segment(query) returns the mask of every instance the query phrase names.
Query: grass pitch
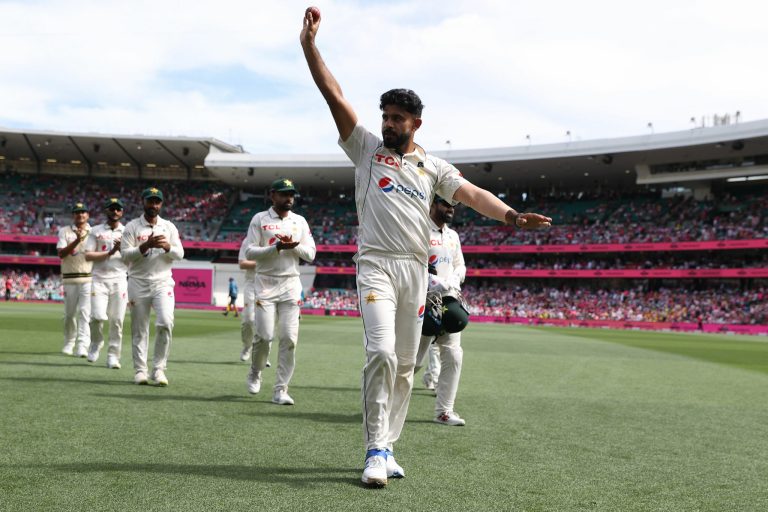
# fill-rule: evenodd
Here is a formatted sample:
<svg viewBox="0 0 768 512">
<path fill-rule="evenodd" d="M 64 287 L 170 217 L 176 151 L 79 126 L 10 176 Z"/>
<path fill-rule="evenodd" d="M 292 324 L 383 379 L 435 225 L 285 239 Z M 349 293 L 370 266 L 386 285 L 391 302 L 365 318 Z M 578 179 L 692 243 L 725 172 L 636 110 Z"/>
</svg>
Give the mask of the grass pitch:
<svg viewBox="0 0 768 512">
<path fill-rule="evenodd" d="M 297 404 L 291 407 L 270 404 L 273 370 L 266 369 L 263 393 L 250 397 L 245 390 L 246 364 L 239 362 L 239 322 L 215 312 L 178 311 L 168 370 L 170 387 L 133 386 L 128 323 L 123 348 L 123 370 L 106 370 L 103 353 L 97 365 L 60 354 L 62 305 L 0 303 L 0 510 L 5 511 L 230 511 L 371 510 L 679 511 L 768 510 L 768 346 L 763 338 L 622 331 L 470 325 L 464 336 L 465 362 L 456 409 L 467 421 L 467 427 L 448 427 L 432 423 L 434 398 L 417 384 L 402 438 L 395 451 L 408 476 L 377 491 L 359 485 L 363 457 L 359 383 L 363 357 L 360 320 L 306 316 L 302 321 L 296 371 L 290 391 Z"/>
</svg>

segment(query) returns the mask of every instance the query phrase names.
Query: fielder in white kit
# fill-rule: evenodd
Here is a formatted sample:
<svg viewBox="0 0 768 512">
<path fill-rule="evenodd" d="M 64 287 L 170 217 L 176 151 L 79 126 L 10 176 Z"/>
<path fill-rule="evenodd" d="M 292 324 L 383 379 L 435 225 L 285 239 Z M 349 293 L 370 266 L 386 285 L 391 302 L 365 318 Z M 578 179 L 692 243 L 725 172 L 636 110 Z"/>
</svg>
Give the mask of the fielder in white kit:
<svg viewBox="0 0 768 512">
<path fill-rule="evenodd" d="M 120 362 L 123 332 L 123 323 L 127 305 L 127 268 L 120 253 L 121 241 L 125 227 L 119 220 L 123 217 L 124 205 L 119 198 L 109 198 L 104 207 L 107 218 L 106 222 L 93 227 L 86 243 L 86 259 L 93 262 L 93 273 L 90 328 L 91 342 L 87 357 L 88 362 L 96 362 L 104 343 L 103 325 L 106 320 L 109 324 L 109 339 L 106 366 L 111 369 L 121 369 Z"/>
<path fill-rule="evenodd" d="M 255 274 L 256 262 L 247 259 L 246 254 L 248 240 L 246 237 L 241 244 L 238 257 L 239 268 L 245 271 L 244 286 L 243 284 L 244 304 L 241 313 L 241 334 L 242 348 L 240 354 L 240 361 L 247 361 L 251 359 L 252 349 L 254 340 L 255 326 Z M 265 364 L 267 368 L 271 366 L 268 358 Z M 266 357 L 269 358 L 269 350 Z M 269 345 L 271 351 L 271 341 Z"/>
<path fill-rule="evenodd" d="M 454 202 L 459 201 L 486 216 L 522 228 L 536 228 L 550 225 L 551 219 L 535 213 L 518 213 L 489 192 L 473 185 L 463 178 L 455 167 L 429 154 L 414 142 L 414 133 L 422 124 L 421 114 L 423 106 L 418 96 L 411 90 L 397 89 L 383 93 L 380 102 L 382 113 L 382 139 L 359 125 L 357 115 L 324 62 L 314 42 L 320 21 L 318 8 L 308 8 L 305 12 L 300 40 L 313 79 L 329 107 L 340 136 L 339 143 L 355 166 L 355 198 L 359 223 L 358 250 L 356 257 L 358 295 L 363 322 L 366 359 L 362 377 L 365 459 L 362 483 L 372 487 L 383 487 L 389 477 L 404 477 L 404 470 L 394 459 L 393 448 L 402 431 L 411 394 L 416 354 L 419 343 L 427 286 L 427 251 L 429 244 L 429 209 L 435 193 Z"/>
<path fill-rule="evenodd" d="M 256 262 L 247 259 L 246 254 L 246 250 L 249 242 L 246 236 L 241 245 L 238 256 L 239 269 L 245 270 L 245 280 L 243 285 L 244 303 L 241 313 L 241 335 L 242 347 L 240 355 L 241 361 L 246 361 L 250 359 L 254 339 L 255 299 L 255 294 L 254 287 Z"/>
<path fill-rule="evenodd" d="M 85 259 L 85 243 L 92 227 L 88 224 L 89 214 L 89 209 L 83 202 L 77 202 L 72 206 L 73 224 L 60 228 L 58 232 L 57 253 L 61 261 L 61 270 L 64 289 L 64 345 L 62 349 L 62 354 L 79 357 L 86 357 L 90 343 L 90 328 L 92 269 L 93 263 Z"/>
<path fill-rule="evenodd" d="M 123 234 L 121 248 L 123 259 L 128 265 L 128 297 L 131 310 L 132 350 L 135 373 L 134 382 L 139 385 L 148 384 L 147 365 L 149 327 L 151 307 L 156 311 L 156 331 L 153 360 L 153 369 L 149 378 L 160 386 L 167 386 L 169 382 L 165 374 L 172 336 L 174 321 L 175 296 L 171 268 L 174 260 L 181 260 L 184 254 L 177 228 L 169 221 L 159 217 L 164 195 L 161 191 L 153 187 L 142 191 L 144 214 L 128 223 Z"/>
<path fill-rule="evenodd" d="M 291 180 L 282 178 L 272 182 L 270 195 L 273 205 L 270 209 L 256 214 L 251 221 L 246 240 L 246 258 L 256 262 L 254 284 L 255 335 L 253 342 L 251 367 L 247 376 L 248 393 L 255 394 L 261 390 L 262 372 L 266 365 L 275 331 L 275 321 L 277 316 L 279 345 L 276 378 L 271 402 L 281 405 L 294 405 L 294 400 L 288 393 L 288 386 L 295 368 L 295 354 L 298 338 L 302 285 L 300 280 L 299 259 L 309 262 L 314 260 L 316 248 L 309 226 L 303 217 L 292 212 L 296 190 Z"/>
<path fill-rule="evenodd" d="M 430 210 L 431 221 L 428 263 L 430 268 L 434 268 L 435 276 L 430 273 L 428 289 L 445 297 L 457 297 L 466 275 L 466 268 L 458 233 L 446 225 L 453 219 L 454 206 L 437 195 Z M 430 377 L 436 383 L 435 422 L 452 426 L 463 426 L 466 422 L 453 410 L 459 383 L 463 359 L 463 350 L 461 346 L 461 332 L 441 332 L 437 335 L 422 335 L 417 356 L 417 365 L 421 363 L 428 351 L 431 358 L 435 346 L 438 350 L 438 361 L 431 361 L 434 366 Z"/>
</svg>

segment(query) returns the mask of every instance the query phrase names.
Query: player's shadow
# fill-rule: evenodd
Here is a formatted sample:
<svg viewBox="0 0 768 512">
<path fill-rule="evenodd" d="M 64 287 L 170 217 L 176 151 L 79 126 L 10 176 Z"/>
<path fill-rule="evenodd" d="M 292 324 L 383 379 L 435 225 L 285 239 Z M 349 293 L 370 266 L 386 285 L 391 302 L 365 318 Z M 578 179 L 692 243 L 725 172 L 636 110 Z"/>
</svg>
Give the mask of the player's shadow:
<svg viewBox="0 0 768 512">
<path fill-rule="evenodd" d="M 19 351 L 6 351 L 0 350 L 0 354 L 21 355 L 44 356 L 57 356 L 62 355 L 61 352 L 41 352 Z"/>
<path fill-rule="evenodd" d="M 168 362 L 172 363 L 185 364 L 208 365 L 217 365 L 236 366 L 240 366 L 247 367 L 247 362 L 239 361 L 215 361 L 193 360 L 179 360 L 173 359 Z"/>
<path fill-rule="evenodd" d="M 55 367 L 65 367 L 69 368 L 76 367 L 82 367 L 87 365 L 79 365 L 71 363 L 55 363 L 36 361 L 0 361 L 0 365 L 13 365 L 32 366 Z"/>
<path fill-rule="evenodd" d="M 131 399 L 142 401 L 171 401 L 204 402 L 208 403 L 213 402 L 241 402 L 243 403 L 252 402 L 253 400 L 246 396 L 232 395 L 225 395 L 208 397 L 181 395 L 170 395 L 160 392 L 162 394 L 132 394 L 96 393 L 92 396 L 111 398 Z M 159 386 L 150 385 L 138 387 L 131 383 L 131 386 L 137 389 L 145 388 L 158 388 Z"/>
<path fill-rule="evenodd" d="M 360 393 L 360 387 L 348 387 L 318 386 L 293 385 L 293 384 L 289 386 L 292 389 L 302 389 L 318 391 L 348 392 Z"/>
<path fill-rule="evenodd" d="M 293 420 L 303 420 L 322 423 L 347 424 L 360 424 L 362 421 L 362 413 L 345 414 L 296 411 L 293 407 L 280 406 L 274 404 L 275 410 L 263 409 L 259 409 L 258 412 L 244 414 L 248 416 L 261 416 L 280 417 Z"/>
<path fill-rule="evenodd" d="M 147 474 L 178 475 L 218 478 L 270 484 L 286 484 L 296 487 L 311 487 L 334 483 L 346 484 L 358 486 L 358 468 L 289 467 L 230 465 L 159 464 L 101 463 L 84 463 L 42 465 L 29 465 L 21 466 L 36 469 L 51 469 L 68 473 L 95 473 L 118 472 Z"/>
<path fill-rule="evenodd" d="M 49 382 L 57 384 L 73 383 L 78 384 L 95 384 L 115 386 L 123 386 L 128 383 L 124 381 L 118 381 L 95 379 L 81 379 L 65 378 L 43 377 L 0 377 L 0 380 L 4 380 L 22 382 L 31 382 L 36 383 L 45 382 Z"/>
</svg>

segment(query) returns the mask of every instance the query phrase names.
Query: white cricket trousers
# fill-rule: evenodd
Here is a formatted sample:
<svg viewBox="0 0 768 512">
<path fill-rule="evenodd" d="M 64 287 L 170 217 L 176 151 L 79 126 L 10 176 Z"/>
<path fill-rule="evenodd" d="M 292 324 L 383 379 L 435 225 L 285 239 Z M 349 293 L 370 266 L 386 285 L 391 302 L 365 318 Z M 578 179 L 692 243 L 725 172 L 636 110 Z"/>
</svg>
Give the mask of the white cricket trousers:
<svg viewBox="0 0 768 512">
<path fill-rule="evenodd" d="M 412 389 L 414 369 L 423 320 L 427 281 L 427 266 L 408 255 L 366 255 L 357 260 L 357 280 L 358 296 L 364 329 L 364 342 L 366 361 L 362 374 L 362 394 L 364 425 L 364 439 L 366 450 L 377 449 L 392 449 L 400 435 L 405 421 Z"/>
<path fill-rule="evenodd" d="M 244 305 L 241 313 L 241 339 L 244 348 L 249 347 L 254 343 L 254 326 L 255 312 L 254 308 L 255 296 L 254 282 L 246 278 L 243 288 L 244 298 Z"/>
<path fill-rule="evenodd" d="M 253 371 L 260 372 L 265 368 L 270 352 L 271 344 L 275 334 L 275 324 L 277 319 L 279 344 L 278 353 L 278 361 L 274 391 L 287 389 L 295 369 L 295 353 L 297 345 L 299 329 L 300 308 L 302 285 L 299 277 L 275 277 L 257 274 L 254 283 L 255 294 L 254 309 L 254 336 L 251 367 Z"/>
<path fill-rule="evenodd" d="M 421 361 L 427 351 L 431 360 L 433 351 L 430 347 L 439 347 L 439 359 L 436 370 L 432 377 L 432 381 L 437 381 L 436 391 L 435 412 L 437 416 L 445 412 L 453 411 L 460 378 L 463 359 L 463 350 L 460 344 L 461 340 L 461 333 L 448 333 L 436 338 L 432 336 L 422 336 L 416 361 Z"/>
<path fill-rule="evenodd" d="M 415 371 L 417 371 L 424 366 L 424 360 L 425 358 L 427 363 L 423 377 L 424 381 L 429 381 L 437 383 L 440 375 L 440 353 L 438 345 L 430 342 L 425 352 L 423 351 L 421 345 L 417 355 L 417 359 Z M 422 335 L 422 344 L 424 341 Z M 432 336 L 430 339 L 434 339 Z"/>
<path fill-rule="evenodd" d="M 91 341 L 89 352 L 96 353 L 103 347 L 104 342 L 103 325 L 106 320 L 109 324 L 109 333 L 108 356 L 114 356 L 119 360 L 121 355 L 123 323 L 127 305 L 127 279 L 123 278 L 102 281 L 94 280 L 92 284 L 91 315 L 90 331 Z"/>
<path fill-rule="evenodd" d="M 174 293 L 174 281 L 170 279 L 160 282 L 130 278 L 128 282 L 128 297 L 131 310 L 132 352 L 135 372 L 147 371 L 147 365 L 149 326 L 151 309 L 154 308 L 156 315 L 156 331 L 153 360 L 153 370 L 165 370 L 170 349 L 174 319 L 175 298 Z"/>
<path fill-rule="evenodd" d="M 70 283 L 64 283 L 64 290 L 65 294 L 64 301 L 65 308 L 64 317 L 64 348 L 71 349 L 77 344 L 78 349 L 87 350 L 90 344 L 90 331 L 91 299 L 92 283 L 90 282 L 72 284 Z"/>
</svg>

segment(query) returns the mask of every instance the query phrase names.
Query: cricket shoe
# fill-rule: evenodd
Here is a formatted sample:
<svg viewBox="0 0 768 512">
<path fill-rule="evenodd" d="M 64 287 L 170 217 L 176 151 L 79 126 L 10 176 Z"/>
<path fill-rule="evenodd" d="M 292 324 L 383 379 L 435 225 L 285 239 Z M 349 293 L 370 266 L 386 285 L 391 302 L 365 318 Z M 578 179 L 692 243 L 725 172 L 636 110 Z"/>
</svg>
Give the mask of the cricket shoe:
<svg viewBox="0 0 768 512">
<path fill-rule="evenodd" d="M 388 478 L 405 478 L 404 470 L 396 461 L 393 454 L 391 450 L 387 449 L 386 452 L 387 455 L 386 460 L 386 470 Z"/>
<path fill-rule="evenodd" d="M 88 353 L 86 357 L 87 361 L 91 363 L 95 363 L 98 360 L 99 356 L 99 352 L 97 351 L 88 351 Z"/>
<path fill-rule="evenodd" d="M 106 366 L 110 369 L 120 369 L 121 365 L 117 357 L 110 354 L 107 358 Z"/>
<path fill-rule="evenodd" d="M 465 420 L 461 418 L 458 414 L 452 411 L 446 411 L 436 417 L 434 421 L 438 423 L 450 426 L 463 426 L 466 424 Z"/>
<path fill-rule="evenodd" d="M 294 405 L 294 400 L 290 396 L 285 389 L 278 389 L 273 393 L 272 403 L 280 405 Z"/>
<path fill-rule="evenodd" d="M 74 354 L 76 358 L 77 357 L 86 358 L 88 355 L 88 351 L 86 347 L 82 345 L 78 345 L 76 349 Z"/>
<path fill-rule="evenodd" d="M 74 343 L 66 343 L 62 349 L 62 354 L 69 356 L 73 356 L 74 354 Z"/>
<path fill-rule="evenodd" d="M 134 376 L 134 383 L 138 385 L 146 385 L 148 384 L 148 380 L 146 372 L 142 371 L 137 371 Z"/>
<path fill-rule="evenodd" d="M 259 393 L 261 386 L 261 372 L 254 371 L 252 367 L 248 373 L 246 381 L 247 385 L 247 389 L 250 394 L 255 394 Z"/>
<path fill-rule="evenodd" d="M 155 369 L 152 373 L 151 381 L 152 379 L 157 386 L 163 387 L 168 386 L 169 382 L 163 370 L 161 369 Z"/>
<path fill-rule="evenodd" d="M 251 357 L 251 346 L 244 346 L 240 354 L 240 360 L 242 361 L 246 361 L 250 359 Z"/>
<path fill-rule="evenodd" d="M 370 487 L 381 488 L 387 485 L 387 452 L 384 450 L 374 450 L 369 450 L 366 454 L 365 466 L 361 480 L 365 485 Z"/>
<path fill-rule="evenodd" d="M 436 383 L 431 379 L 427 373 L 425 373 L 422 377 L 422 381 L 425 388 L 425 389 L 430 390 L 435 390 L 436 386 Z"/>
</svg>

